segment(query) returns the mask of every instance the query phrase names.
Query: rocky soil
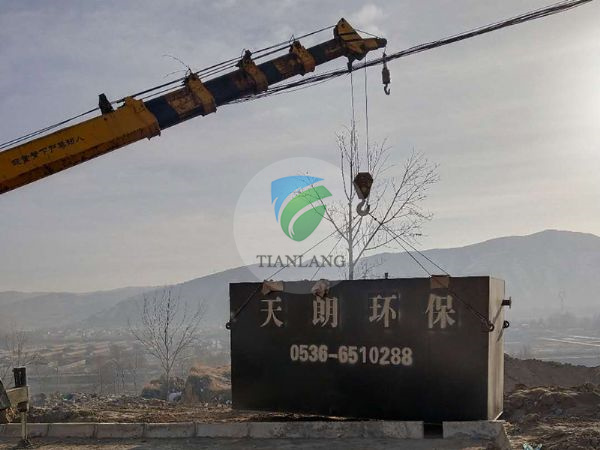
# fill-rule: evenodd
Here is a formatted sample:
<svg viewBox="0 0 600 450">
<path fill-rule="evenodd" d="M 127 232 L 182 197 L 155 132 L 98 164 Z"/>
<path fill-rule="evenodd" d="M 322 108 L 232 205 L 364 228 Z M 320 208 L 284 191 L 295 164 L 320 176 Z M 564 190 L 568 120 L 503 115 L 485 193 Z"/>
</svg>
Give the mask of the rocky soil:
<svg viewBox="0 0 600 450">
<path fill-rule="evenodd" d="M 600 449 L 600 385 L 587 383 L 579 386 L 567 387 L 535 387 L 531 388 L 521 385 L 514 391 L 505 396 L 505 419 L 509 422 L 508 433 L 516 448 L 522 448 L 523 443 L 536 444 L 543 444 L 543 450 L 583 450 Z"/>
<path fill-rule="evenodd" d="M 201 403 L 229 403 L 231 400 L 231 370 L 229 366 L 219 367 L 215 368 L 203 366 L 196 366 L 191 369 L 188 377 L 186 381 L 182 396 L 182 404 L 191 405 Z"/>
<path fill-rule="evenodd" d="M 587 450 L 600 449 L 600 367 L 594 368 L 534 360 L 520 360 L 506 356 L 505 361 L 505 385 L 504 418 L 508 423 L 508 432 L 515 448 L 522 449 L 524 444 L 528 442 L 533 448 L 542 443 L 542 450 Z"/>
</svg>

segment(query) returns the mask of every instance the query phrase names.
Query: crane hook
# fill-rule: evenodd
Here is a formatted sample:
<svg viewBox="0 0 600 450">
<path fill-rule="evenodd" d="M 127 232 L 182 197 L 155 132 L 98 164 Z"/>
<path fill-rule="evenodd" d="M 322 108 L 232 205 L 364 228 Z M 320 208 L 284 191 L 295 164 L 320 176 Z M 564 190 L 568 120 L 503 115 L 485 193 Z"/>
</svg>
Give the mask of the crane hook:
<svg viewBox="0 0 600 450">
<path fill-rule="evenodd" d="M 391 83 L 391 79 L 390 72 L 387 66 L 386 59 L 386 55 L 384 51 L 383 55 L 383 59 L 382 78 L 382 82 L 384 86 L 384 91 L 386 95 L 390 95 L 390 89 L 389 84 Z"/>
<path fill-rule="evenodd" d="M 363 199 L 360 203 L 357 204 L 356 211 L 359 216 L 365 216 L 369 214 L 370 210 L 370 206 L 367 202 L 367 199 Z"/>
</svg>

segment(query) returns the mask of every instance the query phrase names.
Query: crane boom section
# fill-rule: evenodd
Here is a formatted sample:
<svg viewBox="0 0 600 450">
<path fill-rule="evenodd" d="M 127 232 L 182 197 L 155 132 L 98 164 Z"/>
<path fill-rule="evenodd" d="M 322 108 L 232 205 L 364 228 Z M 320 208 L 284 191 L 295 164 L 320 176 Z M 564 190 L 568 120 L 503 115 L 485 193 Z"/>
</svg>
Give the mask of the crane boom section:
<svg viewBox="0 0 600 450">
<path fill-rule="evenodd" d="M 111 113 L 102 115 L 66 128 L 0 153 L 0 194 L 35 181 L 144 138 L 150 138 L 161 133 L 155 117 L 147 110 L 141 100 L 127 98 L 124 105 Z"/>
<path fill-rule="evenodd" d="M 265 91 L 271 85 L 297 75 L 303 75 L 314 70 L 316 66 L 345 55 L 350 61 L 362 59 L 369 51 L 385 47 L 386 41 L 380 38 L 363 38 L 342 18 L 334 29 L 334 38 L 306 50 L 297 40 L 290 44 L 289 53 L 258 65 L 253 61 L 250 52 L 246 52 L 237 65 L 238 69 L 224 75 L 202 82 L 197 75 L 191 74 L 186 77 L 181 88 L 144 102 L 130 97 L 125 98 L 123 105 L 115 110 L 102 94 L 100 103 L 101 115 L 0 152 L 0 194 L 9 191 L 145 138 L 149 139 L 160 134 L 162 130 L 197 116 L 215 112 L 217 107 L 240 98 Z"/>
</svg>

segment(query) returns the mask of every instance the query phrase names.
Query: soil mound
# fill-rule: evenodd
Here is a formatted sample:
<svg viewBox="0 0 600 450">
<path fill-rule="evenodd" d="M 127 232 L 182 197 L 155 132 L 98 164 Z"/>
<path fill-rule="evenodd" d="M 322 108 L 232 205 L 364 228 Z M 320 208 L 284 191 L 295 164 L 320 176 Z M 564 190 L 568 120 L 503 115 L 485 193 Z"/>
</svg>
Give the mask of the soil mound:
<svg viewBox="0 0 600 450">
<path fill-rule="evenodd" d="M 595 418 L 600 419 L 600 385 L 586 384 L 569 388 L 551 387 L 522 388 L 514 391 L 505 398 L 504 412 L 507 420 L 513 423 L 527 424 L 549 417 L 562 417 Z"/>
<path fill-rule="evenodd" d="M 187 404 L 204 403 L 223 403 L 231 401 L 231 371 L 230 366 L 216 367 L 211 367 L 196 365 L 190 371 L 185 383 L 182 398 L 182 402 Z"/>
<path fill-rule="evenodd" d="M 147 399 L 165 399 L 167 395 L 167 388 L 171 392 L 182 392 L 184 385 L 184 380 L 178 377 L 170 377 L 170 382 L 168 388 L 167 387 L 166 378 L 162 375 L 159 379 L 155 379 L 150 381 L 146 384 L 144 386 L 141 393 L 141 397 Z"/>
<path fill-rule="evenodd" d="M 535 360 L 521 360 L 505 356 L 505 384 L 504 417 L 508 422 L 508 431 L 514 448 L 520 448 L 525 444 L 542 444 L 544 450 L 581 450 L 600 449 L 600 368 L 595 368 Z"/>
<path fill-rule="evenodd" d="M 564 387 L 569 387 L 579 385 L 583 385 L 587 383 L 600 384 L 600 367 L 594 367 L 576 366 L 569 364 L 531 359 L 524 360 L 515 358 L 505 355 L 505 384 L 504 389 L 507 394 L 521 387 L 549 386 Z"/>
</svg>

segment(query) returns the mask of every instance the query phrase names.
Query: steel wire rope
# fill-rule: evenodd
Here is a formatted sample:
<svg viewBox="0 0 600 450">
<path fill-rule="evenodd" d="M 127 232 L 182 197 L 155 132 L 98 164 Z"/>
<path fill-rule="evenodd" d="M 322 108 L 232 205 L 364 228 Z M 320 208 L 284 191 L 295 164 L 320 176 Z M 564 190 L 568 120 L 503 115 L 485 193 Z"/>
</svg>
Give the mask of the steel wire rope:
<svg viewBox="0 0 600 450">
<path fill-rule="evenodd" d="M 254 296 L 259 292 L 262 287 L 262 283 L 257 286 L 257 287 L 246 299 L 238 309 L 231 314 L 230 319 L 226 324 L 226 328 L 230 328 L 231 324 L 236 318 L 245 308 L 249 303 Z M 332 236 L 337 232 L 335 229 L 334 231 L 322 239 L 300 255 L 297 256 L 302 257 L 315 248 L 320 245 Z M 289 261 L 287 264 L 283 265 L 276 271 L 265 279 L 270 279 L 285 269 L 289 267 L 291 263 Z"/>
<path fill-rule="evenodd" d="M 366 146 L 365 150 L 367 154 L 368 159 L 369 145 L 369 126 L 368 103 L 368 97 L 367 74 L 367 67 L 365 64 L 364 69 L 364 83 L 365 105 L 365 118 Z M 365 56 L 365 62 L 367 61 Z"/>
<path fill-rule="evenodd" d="M 340 242 L 343 237 L 343 235 L 340 235 L 340 236 L 330 251 L 327 255 L 327 257 L 331 256 L 331 255 Z M 321 264 L 313 274 L 310 280 L 312 281 L 318 273 L 323 267 L 323 264 Z"/>
<path fill-rule="evenodd" d="M 446 276 L 451 277 L 449 273 L 407 241 L 389 227 L 379 220 L 371 213 L 368 215 L 379 224 L 381 228 L 388 232 L 406 253 L 434 280 L 443 288 L 444 287 L 424 265 L 405 247 L 407 246 L 410 248 L 443 272 Z M 470 303 L 463 299 L 453 290 L 449 288 L 445 288 L 449 293 L 453 294 L 455 298 L 461 302 L 469 311 L 477 317 L 486 328 L 488 332 L 494 331 L 495 326 L 488 318 L 473 307 Z"/>
</svg>

